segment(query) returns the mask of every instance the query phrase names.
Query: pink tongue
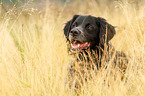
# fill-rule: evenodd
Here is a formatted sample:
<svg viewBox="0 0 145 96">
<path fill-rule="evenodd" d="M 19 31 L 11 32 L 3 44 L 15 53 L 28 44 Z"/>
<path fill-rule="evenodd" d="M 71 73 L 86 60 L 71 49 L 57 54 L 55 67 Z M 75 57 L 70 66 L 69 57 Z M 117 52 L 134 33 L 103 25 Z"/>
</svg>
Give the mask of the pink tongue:
<svg viewBox="0 0 145 96">
<path fill-rule="evenodd" d="M 81 44 L 71 44 L 72 48 L 78 48 L 82 49 L 89 46 L 91 44 L 89 43 L 85 44 L 85 43 Z"/>
<path fill-rule="evenodd" d="M 81 44 L 71 44 L 72 48 L 78 48 L 80 45 Z"/>
<path fill-rule="evenodd" d="M 88 44 L 80 44 L 79 48 L 81 49 L 85 49 L 90 46 L 90 43 L 86 43 Z"/>
<path fill-rule="evenodd" d="M 87 47 L 89 45 L 87 44 L 80 44 L 80 47 Z"/>
</svg>

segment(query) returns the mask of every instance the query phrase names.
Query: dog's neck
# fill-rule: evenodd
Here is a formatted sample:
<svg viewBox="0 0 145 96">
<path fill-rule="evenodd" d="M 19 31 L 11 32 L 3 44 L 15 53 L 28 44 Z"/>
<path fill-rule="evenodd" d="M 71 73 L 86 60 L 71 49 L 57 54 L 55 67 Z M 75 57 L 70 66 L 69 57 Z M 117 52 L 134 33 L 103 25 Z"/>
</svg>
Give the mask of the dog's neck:
<svg viewBox="0 0 145 96">
<path fill-rule="evenodd" d="M 75 61 L 80 62 L 91 63 L 91 64 L 95 62 L 96 66 L 97 64 L 97 68 L 98 70 L 101 66 L 101 62 L 104 52 L 106 54 L 107 53 L 108 55 L 107 51 L 108 53 L 111 46 L 110 45 L 112 44 L 105 44 L 107 45 L 102 46 L 104 45 L 97 46 L 93 49 L 90 49 L 90 48 L 86 50 L 82 50 L 79 52 L 73 53 L 72 55 L 74 60 L 75 58 Z"/>
</svg>

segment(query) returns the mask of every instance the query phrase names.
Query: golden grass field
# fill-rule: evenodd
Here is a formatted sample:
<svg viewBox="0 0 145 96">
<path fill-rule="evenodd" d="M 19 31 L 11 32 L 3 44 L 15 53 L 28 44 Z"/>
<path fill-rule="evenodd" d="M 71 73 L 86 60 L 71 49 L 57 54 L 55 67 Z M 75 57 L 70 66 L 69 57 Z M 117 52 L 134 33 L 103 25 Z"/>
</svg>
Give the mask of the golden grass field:
<svg viewBox="0 0 145 96">
<path fill-rule="evenodd" d="M 94 79 L 89 81 L 88 84 L 84 85 L 79 94 L 81 96 L 145 96 L 145 32 L 145 0 L 134 1 L 128 0 L 109 1 L 105 0 L 100 0 L 100 2 L 95 2 L 95 0 L 85 0 L 82 2 L 81 0 L 77 0 L 71 3 L 69 1 L 63 4 L 55 2 L 42 2 L 41 9 L 37 9 L 34 3 L 29 1 L 22 5 L 21 2 L 19 7 L 13 6 L 9 8 L 3 4 L 1 4 L 0 33 L 0 96 L 75 96 L 76 94 L 67 91 L 65 87 L 65 81 L 67 73 L 67 68 L 71 58 L 67 52 L 66 42 L 65 38 L 63 34 L 63 28 L 66 22 L 71 19 L 74 14 L 89 14 L 97 17 L 99 16 L 105 18 L 108 22 L 116 27 L 116 34 L 111 41 L 116 50 L 123 51 L 130 57 L 128 66 L 127 71 L 125 76 L 128 78 L 127 82 L 118 80 L 112 80 L 110 87 L 103 84 L 104 77 L 101 75 L 94 77 Z"/>
</svg>

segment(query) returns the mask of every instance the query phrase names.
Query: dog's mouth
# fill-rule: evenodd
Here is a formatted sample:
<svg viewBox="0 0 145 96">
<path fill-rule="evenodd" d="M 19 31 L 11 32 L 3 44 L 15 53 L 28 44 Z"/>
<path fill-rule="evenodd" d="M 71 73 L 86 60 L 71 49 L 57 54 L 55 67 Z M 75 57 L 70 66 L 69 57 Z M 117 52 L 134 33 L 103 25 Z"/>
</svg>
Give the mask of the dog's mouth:
<svg viewBox="0 0 145 96">
<path fill-rule="evenodd" d="M 90 46 L 90 42 L 83 42 L 76 40 L 71 40 L 71 47 L 74 49 L 82 49 L 80 50 L 84 49 L 88 49 Z"/>
</svg>

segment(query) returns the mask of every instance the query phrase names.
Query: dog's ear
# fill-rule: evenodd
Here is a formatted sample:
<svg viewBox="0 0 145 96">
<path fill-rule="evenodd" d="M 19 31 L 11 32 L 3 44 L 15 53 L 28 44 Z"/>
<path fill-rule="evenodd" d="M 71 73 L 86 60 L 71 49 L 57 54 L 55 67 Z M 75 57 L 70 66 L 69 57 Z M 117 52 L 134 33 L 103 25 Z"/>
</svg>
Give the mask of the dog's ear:
<svg viewBox="0 0 145 96">
<path fill-rule="evenodd" d="M 99 28 L 99 34 L 100 44 L 103 45 L 106 43 L 107 43 L 112 39 L 116 32 L 114 26 L 110 25 L 112 24 L 107 23 L 105 19 L 99 17 L 95 19 L 97 19 L 96 22 L 97 20 L 97 24 Z"/>
<path fill-rule="evenodd" d="M 72 19 L 67 22 L 64 28 L 64 34 L 67 40 L 68 40 L 68 36 L 71 29 L 71 26 L 76 19 L 79 15 L 74 15 Z"/>
</svg>

